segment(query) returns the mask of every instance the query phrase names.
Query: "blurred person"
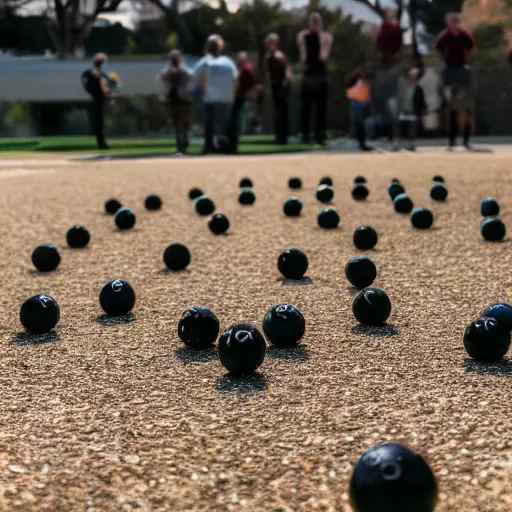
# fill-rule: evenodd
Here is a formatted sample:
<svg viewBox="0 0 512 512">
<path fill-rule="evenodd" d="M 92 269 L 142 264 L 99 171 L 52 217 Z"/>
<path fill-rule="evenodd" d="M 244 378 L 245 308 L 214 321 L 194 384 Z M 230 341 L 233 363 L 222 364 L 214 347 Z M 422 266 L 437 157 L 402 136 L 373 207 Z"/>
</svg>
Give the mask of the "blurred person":
<svg viewBox="0 0 512 512">
<path fill-rule="evenodd" d="M 214 152 L 225 152 L 229 150 L 229 141 L 227 135 L 231 109 L 233 103 L 236 81 L 238 77 L 238 71 L 233 60 L 226 56 L 221 55 L 224 45 L 222 38 L 218 35 L 211 35 L 207 40 L 207 54 L 197 64 L 192 74 L 195 83 L 201 86 L 203 103 L 205 108 L 204 143 L 203 154 Z"/>
<path fill-rule="evenodd" d="M 320 13 L 314 12 L 309 16 L 309 28 L 298 33 L 297 41 L 303 73 L 303 82 L 301 98 L 302 104 L 301 112 L 302 138 L 304 143 L 310 143 L 310 120 L 313 101 L 316 105 L 315 139 L 318 143 L 324 144 L 326 140 L 326 115 L 328 92 L 328 76 L 327 63 L 333 42 L 333 36 L 323 30 L 323 21 Z"/>
<path fill-rule="evenodd" d="M 408 143 L 407 150 L 411 151 L 415 151 L 415 141 L 420 123 L 427 110 L 427 106 L 423 89 L 419 83 L 421 74 L 421 70 L 417 68 L 413 68 L 408 73 L 399 83 L 398 102 L 397 110 L 401 129 L 401 134 L 403 139 L 408 138 Z"/>
<path fill-rule="evenodd" d="M 367 145 L 366 140 L 366 127 L 365 123 L 369 113 L 371 97 L 369 82 L 366 77 L 366 73 L 364 67 L 360 67 L 348 76 L 346 83 L 346 94 L 349 104 L 352 124 L 359 147 L 361 151 L 373 151 L 372 147 Z"/>
<path fill-rule="evenodd" d="M 275 144 L 286 145 L 288 141 L 289 115 L 289 100 L 291 73 L 288 64 L 287 59 L 283 52 L 279 50 L 279 36 L 274 33 L 267 35 L 265 40 L 265 44 L 267 52 L 265 59 L 265 69 L 266 81 L 270 88 L 272 93 L 274 112 L 274 122 Z"/>
<path fill-rule="evenodd" d="M 109 85 L 109 79 L 108 74 L 104 73 L 103 68 L 108 59 L 107 55 L 103 53 L 98 53 L 94 56 L 92 68 L 86 71 L 82 74 L 82 83 L 87 92 L 93 97 L 93 129 L 96 137 L 98 149 L 106 150 L 110 148 L 105 141 L 104 130 L 104 111 L 105 101 L 109 96 L 111 92 Z"/>
<path fill-rule="evenodd" d="M 230 119 L 230 132 L 229 137 L 230 141 L 230 151 L 236 153 L 238 149 L 238 143 L 241 120 L 241 113 L 246 101 L 250 99 L 253 91 L 256 85 L 256 80 L 253 66 L 249 61 L 248 56 L 246 52 L 239 52 L 236 59 L 236 64 L 238 71 L 238 77 L 236 85 L 235 96 Z"/>
<path fill-rule="evenodd" d="M 444 91 L 449 108 L 449 150 L 454 150 L 458 130 L 463 136 L 463 144 L 466 149 L 471 149 L 470 138 L 475 128 L 474 116 L 475 86 L 475 79 L 474 74 L 469 64 L 470 55 L 475 46 L 474 41 L 468 32 L 460 27 L 461 19 L 459 13 L 449 13 L 446 17 L 446 27 L 439 35 L 434 44 L 434 48 L 441 54 L 445 65 L 443 72 Z"/>
<path fill-rule="evenodd" d="M 383 22 L 379 28 L 376 37 L 376 49 L 381 57 L 381 61 L 383 65 L 388 65 L 394 62 L 401 51 L 403 46 L 403 30 L 397 17 L 396 11 L 388 8 Z"/>
<path fill-rule="evenodd" d="M 189 145 L 189 134 L 191 119 L 191 112 L 193 103 L 192 80 L 191 74 L 182 64 L 183 58 L 182 53 L 178 50 L 172 50 L 169 55 L 169 64 L 159 73 L 159 79 L 163 82 L 168 85 L 167 97 L 170 116 L 175 129 L 177 148 L 179 153 L 186 153 Z"/>
</svg>

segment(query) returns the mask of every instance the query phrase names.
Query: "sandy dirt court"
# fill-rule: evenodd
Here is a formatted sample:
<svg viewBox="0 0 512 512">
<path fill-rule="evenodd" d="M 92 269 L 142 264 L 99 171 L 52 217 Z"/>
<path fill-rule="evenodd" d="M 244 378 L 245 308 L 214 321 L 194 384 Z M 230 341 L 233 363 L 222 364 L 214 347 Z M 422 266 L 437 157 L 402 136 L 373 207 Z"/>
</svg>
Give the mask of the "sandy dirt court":
<svg viewBox="0 0 512 512">
<path fill-rule="evenodd" d="M 480 236 L 480 200 L 491 195 L 502 204 L 502 218 L 512 231 L 512 165 L 509 154 L 302 155 L 285 157 L 184 159 L 59 164 L 51 160 L 0 168 L 0 338 L 0 511 L 34 511 L 349 511 L 348 492 L 352 469 L 363 452 L 384 440 L 404 443 L 423 454 L 436 473 L 440 490 L 439 511 L 512 511 L 512 361 L 485 366 L 469 361 L 462 343 L 464 328 L 492 301 L 512 301 L 511 236 L 503 243 L 485 243 Z M 177 322 L 185 308 L 200 305 L 212 308 L 224 328 L 239 321 L 260 325 L 267 310 L 278 303 L 290 303 L 302 310 L 308 324 L 300 347 L 285 352 L 270 348 L 257 375 L 241 380 L 228 377 L 213 351 L 195 353 L 184 349 L 177 335 Z M 387 329 L 370 330 L 357 325 L 351 310 L 353 292 L 344 276 L 345 261 L 359 254 L 352 244 L 353 230 L 360 225 L 371 225 L 380 233 L 377 248 L 369 253 L 379 269 L 376 284 L 390 295 L 393 308 Z M 52 295 L 61 306 L 61 321 L 55 334 L 35 340 L 20 331 L 19 306 L 37 292 Z M 98 297 L 105 282 L 117 278 L 129 280 L 138 295 L 132 322 L 113 324 L 102 320 Z M 431 206 L 436 216 L 434 229 L 424 232 L 412 230 L 409 217 L 395 214 L 386 189 L 392 177 L 399 177 L 417 206 Z M 284 286 L 276 267 L 279 252 L 294 245 L 309 254 L 311 286 Z M 231 220 L 230 236 L 214 237 L 188 199 L 188 189 L 199 185 Z M 340 229 L 328 232 L 317 228 L 315 188 L 323 175 L 333 176 L 336 194 L 334 204 L 341 216 Z M 35 245 L 48 242 L 60 247 L 63 261 L 57 271 L 45 276 L 34 271 L 29 258 Z M 162 252 L 172 241 L 188 244 L 193 261 L 184 273 L 163 272 Z M 138 214 L 135 230 L 117 232 L 112 218 L 103 214 L 103 202 L 113 196 Z M 66 249 L 65 233 L 74 223 L 86 226 L 92 234 L 91 246 L 83 251 Z M 433 204 L 428 195 L 434 173 L 445 175 L 450 194 L 446 204 Z M 237 201 L 239 180 L 246 175 L 254 181 L 257 200 L 253 207 L 241 207 Z M 366 202 L 356 203 L 349 195 L 353 178 L 360 173 L 368 178 L 370 195 Z M 282 202 L 294 194 L 304 201 L 302 218 L 284 218 Z M 165 205 L 159 213 L 145 212 L 142 201 L 150 193 L 160 194 Z M 299 192 L 287 190 L 290 176 L 302 177 L 305 187 Z"/>
</svg>

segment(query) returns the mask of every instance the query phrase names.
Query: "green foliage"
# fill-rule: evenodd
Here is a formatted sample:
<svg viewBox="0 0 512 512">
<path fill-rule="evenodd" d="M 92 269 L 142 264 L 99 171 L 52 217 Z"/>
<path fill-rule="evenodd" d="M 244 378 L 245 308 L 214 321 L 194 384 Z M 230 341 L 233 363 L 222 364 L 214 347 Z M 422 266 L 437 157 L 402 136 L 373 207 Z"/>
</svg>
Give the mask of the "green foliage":
<svg viewBox="0 0 512 512">
<path fill-rule="evenodd" d="M 171 33 L 170 33 L 166 40 L 166 49 L 170 51 L 179 48 L 179 39 L 178 34 L 177 34 L 173 32 Z"/>
<path fill-rule="evenodd" d="M 462 11 L 465 0 L 412 0 L 409 9 L 411 9 L 415 12 L 416 18 L 424 24 L 428 33 L 437 35 L 445 26 L 445 17 L 448 12 L 460 12 Z"/>
<path fill-rule="evenodd" d="M 164 19 L 159 19 L 140 23 L 133 35 L 135 46 L 135 52 L 138 54 L 163 54 L 167 52 L 166 41 L 170 32 Z"/>
<path fill-rule="evenodd" d="M 92 55 L 98 52 L 104 52 L 110 55 L 121 55 L 126 54 L 126 49 L 131 43 L 134 48 L 133 39 L 130 44 L 132 37 L 131 32 L 119 23 L 118 23 L 105 27 L 93 27 L 85 43 L 86 54 Z"/>
<path fill-rule="evenodd" d="M 0 16 L 0 49 L 7 50 L 12 50 L 18 53 L 35 53 L 43 54 L 47 49 L 54 50 L 54 45 L 48 33 L 47 26 L 47 19 L 43 16 L 30 16 L 24 17 L 12 15 Z"/>
<path fill-rule="evenodd" d="M 20 103 L 16 103 L 11 106 L 4 118 L 4 122 L 6 126 L 10 127 L 27 126 L 31 126 L 31 118 L 28 104 Z"/>
<path fill-rule="evenodd" d="M 77 134 L 81 134 L 85 135 L 89 133 L 90 121 L 88 113 L 85 109 L 81 109 L 74 107 L 64 113 L 64 132 L 67 133 Z"/>
<path fill-rule="evenodd" d="M 481 23 L 474 29 L 474 36 L 477 48 L 480 50 L 487 50 L 499 48 L 506 44 L 505 29 L 501 23 Z"/>
</svg>

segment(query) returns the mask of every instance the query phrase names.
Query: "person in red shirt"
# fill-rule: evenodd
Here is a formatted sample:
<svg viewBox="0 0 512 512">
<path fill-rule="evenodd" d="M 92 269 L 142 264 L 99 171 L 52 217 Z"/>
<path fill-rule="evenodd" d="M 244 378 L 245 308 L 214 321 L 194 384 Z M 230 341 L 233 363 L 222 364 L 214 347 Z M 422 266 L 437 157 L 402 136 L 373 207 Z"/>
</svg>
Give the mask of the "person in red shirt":
<svg viewBox="0 0 512 512">
<path fill-rule="evenodd" d="M 377 52 L 381 54 L 383 64 L 387 64 L 392 63 L 400 52 L 403 46 L 403 30 L 398 20 L 397 20 L 395 11 L 389 10 L 386 15 L 386 17 L 379 29 L 376 36 L 376 46 Z"/>
<path fill-rule="evenodd" d="M 445 67 L 443 71 L 443 76 L 445 91 L 445 95 L 450 110 L 449 143 L 449 150 L 454 149 L 458 130 L 463 134 L 464 146 L 470 150 L 470 137 L 474 130 L 474 115 L 473 117 L 475 95 L 474 76 L 469 64 L 469 59 L 471 52 L 474 48 L 474 41 L 467 31 L 460 27 L 461 17 L 456 13 L 449 13 L 446 17 L 447 28 L 443 30 L 434 43 L 434 47 L 440 54 L 444 61 Z"/>
<path fill-rule="evenodd" d="M 254 69 L 252 64 L 249 60 L 246 52 L 240 52 L 237 56 L 236 63 L 239 73 L 235 91 L 235 97 L 231 113 L 230 122 L 230 148 L 231 152 L 236 153 L 238 148 L 240 117 L 241 112 L 246 100 L 249 99 L 250 92 L 254 89 L 256 82 Z"/>
</svg>

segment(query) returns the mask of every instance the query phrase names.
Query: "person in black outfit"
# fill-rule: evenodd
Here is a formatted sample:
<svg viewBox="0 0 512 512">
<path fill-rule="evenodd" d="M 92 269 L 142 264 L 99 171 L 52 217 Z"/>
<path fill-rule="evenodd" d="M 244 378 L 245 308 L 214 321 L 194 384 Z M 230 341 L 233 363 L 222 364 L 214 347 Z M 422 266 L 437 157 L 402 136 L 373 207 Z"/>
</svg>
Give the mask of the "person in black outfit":
<svg viewBox="0 0 512 512">
<path fill-rule="evenodd" d="M 297 42 L 300 54 L 300 58 L 304 73 L 301 99 L 302 103 L 301 119 L 303 143 L 310 143 L 310 121 L 312 105 L 316 102 L 316 115 L 315 138 L 318 143 L 324 144 L 326 140 L 326 115 L 328 91 L 328 85 L 327 62 L 333 42 L 332 35 L 324 31 L 322 19 L 320 13 L 312 13 L 309 18 L 309 28 L 300 32 L 297 37 Z"/>
<path fill-rule="evenodd" d="M 270 86 L 272 93 L 274 108 L 274 121 L 275 143 L 282 145 L 287 144 L 288 138 L 288 130 L 289 124 L 288 111 L 291 73 L 288 66 L 286 57 L 279 49 L 279 36 L 276 34 L 269 34 L 265 40 L 267 51 L 265 63 L 267 82 Z"/>
<path fill-rule="evenodd" d="M 82 82 L 85 89 L 93 97 L 93 127 L 99 149 L 109 149 L 104 137 L 104 111 L 105 99 L 109 96 L 110 92 L 107 75 L 102 71 L 102 67 L 107 60 L 107 55 L 100 53 L 95 55 L 93 62 L 93 67 L 82 74 Z"/>
</svg>

